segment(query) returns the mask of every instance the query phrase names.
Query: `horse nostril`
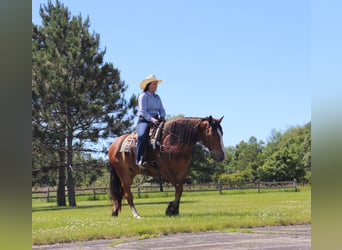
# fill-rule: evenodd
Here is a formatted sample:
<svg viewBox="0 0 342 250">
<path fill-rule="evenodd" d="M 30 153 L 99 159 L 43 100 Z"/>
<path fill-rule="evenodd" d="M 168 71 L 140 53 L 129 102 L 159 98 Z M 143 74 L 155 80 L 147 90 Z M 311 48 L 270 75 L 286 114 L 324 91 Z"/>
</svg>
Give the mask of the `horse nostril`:
<svg viewBox="0 0 342 250">
<path fill-rule="evenodd" d="M 221 154 L 219 158 L 219 162 L 221 162 L 225 160 L 225 155 L 223 154 L 224 155 Z"/>
<path fill-rule="evenodd" d="M 217 162 L 222 162 L 224 159 L 225 158 L 224 155 L 220 154 L 215 154 L 214 156 L 216 157 L 214 157 Z"/>
</svg>

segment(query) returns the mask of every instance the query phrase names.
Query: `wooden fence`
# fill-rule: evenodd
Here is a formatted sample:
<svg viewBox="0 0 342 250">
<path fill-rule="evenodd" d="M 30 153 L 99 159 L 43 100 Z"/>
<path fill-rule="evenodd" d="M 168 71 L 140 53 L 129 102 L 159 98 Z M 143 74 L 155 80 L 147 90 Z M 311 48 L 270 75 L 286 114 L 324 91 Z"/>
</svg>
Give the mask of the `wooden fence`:
<svg viewBox="0 0 342 250">
<path fill-rule="evenodd" d="M 295 178 L 293 181 L 271 182 L 263 182 L 259 181 L 255 182 L 239 182 L 227 184 L 223 184 L 219 183 L 213 184 L 189 185 L 185 184 L 183 187 L 184 192 L 196 192 L 213 191 L 217 191 L 221 194 L 223 190 L 234 190 L 257 189 L 259 193 L 262 189 L 294 189 L 294 191 L 297 191 L 297 182 Z M 131 189 L 133 194 L 137 194 L 139 197 L 143 193 L 169 192 L 174 192 L 174 185 L 166 184 L 161 187 L 160 185 L 148 185 L 144 184 L 146 185 L 132 186 Z M 94 187 L 90 188 L 80 188 L 75 190 L 76 196 L 87 196 L 92 197 L 95 201 L 99 195 L 109 195 L 109 187 Z M 56 198 L 57 194 L 56 188 L 49 187 L 45 188 L 41 188 L 37 191 L 32 190 L 32 199 L 46 199 L 49 203 L 50 199 Z"/>
</svg>

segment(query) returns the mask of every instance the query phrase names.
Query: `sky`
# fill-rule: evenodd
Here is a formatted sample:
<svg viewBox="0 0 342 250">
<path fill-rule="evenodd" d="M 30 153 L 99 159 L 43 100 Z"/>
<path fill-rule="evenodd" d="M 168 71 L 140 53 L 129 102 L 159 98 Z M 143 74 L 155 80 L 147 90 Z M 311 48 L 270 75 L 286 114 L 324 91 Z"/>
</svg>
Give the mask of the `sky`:
<svg viewBox="0 0 342 250">
<path fill-rule="evenodd" d="M 205 117 L 211 115 L 215 118 L 224 117 L 221 124 L 224 132 L 223 140 L 226 147 L 236 145 L 243 141 L 247 142 L 252 135 L 266 143 L 271 135 L 272 130 L 284 132 L 290 127 L 303 125 L 311 121 L 310 48 L 310 19 L 312 14 L 309 0 L 180 0 L 127 0 L 123 1 L 113 0 L 92 1 L 88 0 L 63 0 L 64 4 L 74 17 L 80 15 L 85 19 L 88 15 L 90 22 L 89 31 L 100 35 L 100 50 L 107 50 L 103 61 L 112 63 L 120 72 L 121 79 L 129 86 L 125 94 L 128 99 L 133 93 L 137 95 L 141 92 L 139 84 L 146 76 L 153 74 L 164 81 L 158 87 L 158 93 L 162 100 L 168 116 L 183 115 L 193 117 Z M 47 0 L 32 0 L 32 23 L 40 24 L 39 8 L 41 4 L 47 4 Z"/>
</svg>

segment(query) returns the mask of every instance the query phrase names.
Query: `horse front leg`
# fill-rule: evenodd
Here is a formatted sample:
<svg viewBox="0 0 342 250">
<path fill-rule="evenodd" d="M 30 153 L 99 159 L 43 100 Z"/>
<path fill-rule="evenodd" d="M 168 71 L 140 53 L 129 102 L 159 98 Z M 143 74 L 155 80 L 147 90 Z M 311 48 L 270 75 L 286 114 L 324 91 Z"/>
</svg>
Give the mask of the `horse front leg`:
<svg viewBox="0 0 342 250">
<path fill-rule="evenodd" d="M 133 196 L 131 192 L 131 190 L 132 189 L 128 188 L 126 189 L 125 190 L 124 195 L 130 207 L 133 214 L 133 217 L 137 219 L 141 219 L 141 217 L 138 213 L 133 202 Z"/>
<path fill-rule="evenodd" d="M 179 184 L 175 185 L 175 200 L 169 203 L 169 204 L 166 210 L 166 215 L 169 216 L 174 216 L 179 215 L 179 209 L 180 201 L 183 190 L 183 184 Z"/>
</svg>

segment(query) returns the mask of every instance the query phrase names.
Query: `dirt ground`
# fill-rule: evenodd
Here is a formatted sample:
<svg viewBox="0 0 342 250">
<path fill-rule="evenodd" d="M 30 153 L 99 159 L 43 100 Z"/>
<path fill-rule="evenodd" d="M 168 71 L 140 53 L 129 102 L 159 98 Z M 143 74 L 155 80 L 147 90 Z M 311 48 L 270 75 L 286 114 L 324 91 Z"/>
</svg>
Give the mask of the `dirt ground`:
<svg viewBox="0 0 342 250">
<path fill-rule="evenodd" d="M 118 249 L 154 249 L 152 250 L 171 249 L 203 250 L 206 249 L 232 249 L 236 250 L 249 249 L 253 250 L 257 249 L 261 249 L 265 250 L 270 249 L 275 250 L 279 249 L 284 250 L 304 250 L 311 249 L 311 225 L 297 225 L 293 226 L 287 226 L 265 227 L 248 229 L 249 233 L 243 232 L 214 232 L 184 233 L 168 235 L 147 239 L 140 240 L 136 238 L 125 238 L 119 243 L 121 239 L 105 240 L 83 241 L 72 243 L 60 244 L 41 246 L 33 246 L 32 249 L 59 249 L 64 250 L 68 249 L 72 250 L 81 249 L 86 250 L 95 249 L 99 250 Z"/>
</svg>

